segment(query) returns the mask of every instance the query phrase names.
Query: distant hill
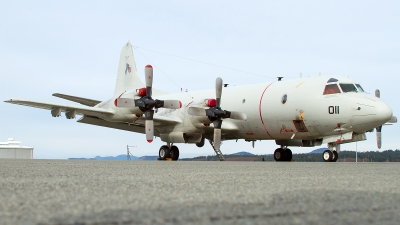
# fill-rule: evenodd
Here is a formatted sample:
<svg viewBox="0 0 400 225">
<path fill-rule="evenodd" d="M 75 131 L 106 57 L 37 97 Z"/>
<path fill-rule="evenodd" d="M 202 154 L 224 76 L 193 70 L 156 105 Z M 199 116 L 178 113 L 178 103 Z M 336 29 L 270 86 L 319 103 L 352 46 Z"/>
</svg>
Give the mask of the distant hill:
<svg viewBox="0 0 400 225">
<path fill-rule="evenodd" d="M 103 157 L 101 156 L 97 156 L 93 158 L 68 158 L 68 160 L 127 160 L 127 155 L 125 154 L 121 155 L 115 156 L 107 156 Z M 138 160 L 143 157 L 130 156 L 131 160 Z M 143 160 L 148 160 L 146 159 L 140 159 Z"/>
<path fill-rule="evenodd" d="M 328 150 L 328 148 L 320 148 L 316 149 L 310 152 L 309 154 L 323 153 L 325 150 Z"/>
<path fill-rule="evenodd" d="M 254 154 L 244 151 L 240 152 L 238 152 L 230 155 L 243 156 L 254 156 Z"/>
<path fill-rule="evenodd" d="M 400 150 L 396 149 L 396 150 L 373 151 L 363 152 L 358 152 L 358 162 L 400 162 Z M 274 161 L 273 155 L 255 155 L 248 152 L 243 151 L 228 155 L 224 155 L 227 161 Z M 322 152 L 328 149 L 326 148 L 320 148 L 312 151 L 308 153 L 293 154 L 293 160 L 297 162 L 322 162 Z M 97 156 L 93 158 L 69 158 L 69 160 L 118 160 L 123 161 L 127 160 L 125 153 L 124 155 L 101 157 L 102 156 Z M 356 155 L 354 151 L 341 151 L 339 154 L 338 162 L 356 162 L 355 155 Z M 182 158 L 178 161 L 219 161 L 218 156 L 212 155 L 214 156 L 200 156 L 192 158 Z M 153 161 L 157 160 L 158 156 L 145 156 L 139 157 L 131 156 L 131 160 L 142 161 Z"/>
</svg>

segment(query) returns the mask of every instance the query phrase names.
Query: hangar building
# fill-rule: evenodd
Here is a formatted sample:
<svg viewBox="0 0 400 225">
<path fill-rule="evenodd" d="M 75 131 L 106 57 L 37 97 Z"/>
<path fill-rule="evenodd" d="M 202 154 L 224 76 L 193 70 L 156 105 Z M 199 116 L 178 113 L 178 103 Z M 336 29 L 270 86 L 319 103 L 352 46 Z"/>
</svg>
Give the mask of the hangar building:
<svg viewBox="0 0 400 225">
<path fill-rule="evenodd" d="M 15 140 L 11 138 L 9 138 L 7 142 L 0 142 L 0 158 L 19 159 L 33 159 L 33 148 L 31 147 L 24 146 L 20 146 L 21 142 Z"/>
</svg>

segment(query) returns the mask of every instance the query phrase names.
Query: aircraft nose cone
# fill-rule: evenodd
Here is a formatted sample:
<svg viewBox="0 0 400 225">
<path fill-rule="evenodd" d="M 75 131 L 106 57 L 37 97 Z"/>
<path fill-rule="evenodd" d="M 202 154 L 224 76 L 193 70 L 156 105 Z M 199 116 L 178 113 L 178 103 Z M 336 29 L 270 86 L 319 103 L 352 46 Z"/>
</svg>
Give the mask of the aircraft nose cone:
<svg viewBox="0 0 400 225">
<path fill-rule="evenodd" d="M 383 124 L 387 122 L 392 118 L 393 112 L 392 110 L 385 102 L 381 101 L 376 105 L 376 109 L 377 111 L 376 113 L 377 117 L 376 119 L 378 123 L 378 121 L 382 124 Z"/>
</svg>

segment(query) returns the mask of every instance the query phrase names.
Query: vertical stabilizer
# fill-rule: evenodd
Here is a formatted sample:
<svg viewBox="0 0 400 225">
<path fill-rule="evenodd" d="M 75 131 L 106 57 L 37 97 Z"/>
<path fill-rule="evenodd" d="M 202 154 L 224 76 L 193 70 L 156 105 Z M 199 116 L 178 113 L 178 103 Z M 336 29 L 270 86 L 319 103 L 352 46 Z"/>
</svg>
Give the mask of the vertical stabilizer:
<svg viewBox="0 0 400 225">
<path fill-rule="evenodd" d="M 117 77 L 114 95 L 120 95 L 126 91 L 133 89 L 137 89 L 141 88 L 145 86 L 141 80 L 140 80 L 138 75 L 133 53 L 132 46 L 130 42 L 127 42 L 123 47 L 121 52 L 119 64 Z"/>
</svg>

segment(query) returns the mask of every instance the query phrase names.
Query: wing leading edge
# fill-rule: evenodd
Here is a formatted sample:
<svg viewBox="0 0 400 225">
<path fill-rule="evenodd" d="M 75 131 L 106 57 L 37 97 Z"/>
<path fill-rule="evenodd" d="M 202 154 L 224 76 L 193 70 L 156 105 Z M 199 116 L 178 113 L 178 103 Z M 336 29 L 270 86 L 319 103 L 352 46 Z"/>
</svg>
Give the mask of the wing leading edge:
<svg viewBox="0 0 400 225">
<path fill-rule="evenodd" d="M 66 112 L 72 110 L 76 110 L 76 114 L 93 116 L 97 117 L 110 116 L 114 115 L 114 111 L 111 109 L 106 109 L 90 107 L 79 106 L 75 106 L 60 104 L 49 103 L 43 102 L 26 100 L 22 99 L 10 99 L 3 102 L 20 105 L 50 110 L 56 109 L 60 109 L 62 112 Z"/>
</svg>

